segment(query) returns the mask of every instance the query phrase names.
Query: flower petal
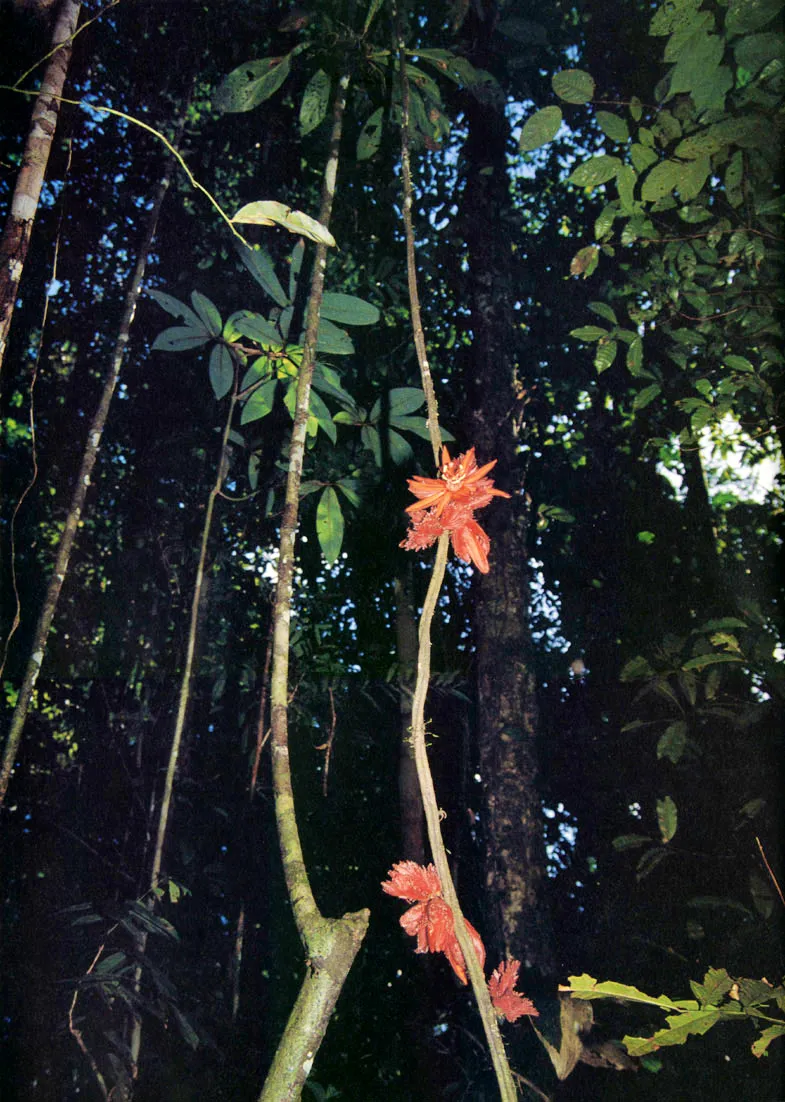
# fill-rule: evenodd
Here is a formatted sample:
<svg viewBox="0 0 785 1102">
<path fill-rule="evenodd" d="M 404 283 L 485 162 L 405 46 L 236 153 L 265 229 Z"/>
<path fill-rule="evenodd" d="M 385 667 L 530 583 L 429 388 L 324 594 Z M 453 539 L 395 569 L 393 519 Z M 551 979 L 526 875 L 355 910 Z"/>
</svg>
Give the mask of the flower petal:
<svg viewBox="0 0 785 1102">
<path fill-rule="evenodd" d="M 492 1003 L 498 1013 L 512 1023 L 522 1016 L 540 1016 L 532 1001 L 514 990 L 520 966 L 520 962 L 516 960 L 502 961 L 493 973 L 488 983 L 489 991 Z"/>
<path fill-rule="evenodd" d="M 395 864 L 388 873 L 389 880 L 381 884 L 382 889 L 388 894 L 402 898 L 410 902 L 425 901 L 435 896 L 441 895 L 441 884 L 434 865 L 422 866 L 413 861 L 403 861 Z"/>
</svg>

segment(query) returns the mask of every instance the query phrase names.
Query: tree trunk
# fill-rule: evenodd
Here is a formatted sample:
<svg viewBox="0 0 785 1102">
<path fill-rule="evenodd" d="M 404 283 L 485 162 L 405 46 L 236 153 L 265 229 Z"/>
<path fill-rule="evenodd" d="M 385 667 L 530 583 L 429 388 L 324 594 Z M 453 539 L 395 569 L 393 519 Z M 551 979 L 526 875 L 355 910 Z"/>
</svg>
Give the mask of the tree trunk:
<svg viewBox="0 0 785 1102">
<path fill-rule="evenodd" d="M 505 160 L 510 136 L 502 99 L 481 101 L 472 97 L 465 102 L 469 136 L 463 151 L 466 181 L 461 222 L 469 254 L 468 294 L 473 340 L 467 366 L 471 437 L 480 464 L 499 459 L 493 475 L 497 485 L 513 494 L 511 502 L 494 502 L 481 519 L 492 542 L 490 571 L 476 586 L 474 621 L 478 699 L 477 718 L 480 769 L 486 800 L 485 831 L 485 873 L 491 929 L 502 951 L 545 976 L 554 971 L 553 937 L 545 898 L 546 870 L 536 745 L 538 722 L 536 690 L 529 654 L 527 537 L 529 520 L 523 490 L 516 412 L 521 385 L 516 374 L 513 257 L 505 222 L 512 214 Z M 479 50 L 494 20 L 489 12 L 485 21 L 475 26 Z M 482 67 L 481 54 L 471 59 Z"/>
<path fill-rule="evenodd" d="M 72 51 L 71 41 L 76 29 L 81 5 L 79 0 L 63 0 L 52 36 L 52 51 L 35 104 L 22 161 L 0 247 L 0 371 L 3 363 L 11 321 L 17 296 L 59 113 L 59 98 L 62 94 Z"/>
</svg>

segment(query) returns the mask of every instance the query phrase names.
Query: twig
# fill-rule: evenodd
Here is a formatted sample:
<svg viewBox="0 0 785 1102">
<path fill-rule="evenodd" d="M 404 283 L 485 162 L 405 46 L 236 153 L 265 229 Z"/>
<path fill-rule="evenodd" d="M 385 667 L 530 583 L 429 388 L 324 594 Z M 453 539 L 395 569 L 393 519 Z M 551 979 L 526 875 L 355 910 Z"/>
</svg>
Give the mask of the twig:
<svg viewBox="0 0 785 1102">
<path fill-rule="evenodd" d="M 785 906 L 785 897 L 778 881 L 766 857 L 765 852 L 758 836 L 756 836 L 755 839 L 759 849 L 763 862 L 770 877 L 774 885 L 783 906 Z"/>
</svg>

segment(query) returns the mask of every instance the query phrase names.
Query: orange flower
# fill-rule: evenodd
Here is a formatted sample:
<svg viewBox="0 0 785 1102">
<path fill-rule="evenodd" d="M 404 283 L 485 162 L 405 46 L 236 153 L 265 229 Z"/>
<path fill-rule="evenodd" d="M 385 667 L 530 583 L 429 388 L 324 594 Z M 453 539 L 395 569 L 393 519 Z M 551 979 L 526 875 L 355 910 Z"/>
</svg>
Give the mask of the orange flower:
<svg viewBox="0 0 785 1102">
<path fill-rule="evenodd" d="M 493 488 L 493 480 L 483 477 L 497 464 L 495 459 L 478 469 L 473 448 L 451 461 L 446 445 L 442 451 L 442 461 L 438 479 L 415 476 L 408 480 L 409 489 L 419 500 L 406 509 L 412 515 L 420 510 L 434 508 L 436 517 L 440 517 L 446 505 L 456 501 L 473 509 L 483 507 L 495 496 L 510 497 L 507 493 Z"/>
<path fill-rule="evenodd" d="M 388 874 L 389 880 L 382 883 L 382 889 L 388 894 L 402 898 L 414 905 L 400 917 L 400 924 L 407 933 L 417 938 L 416 953 L 443 952 L 461 982 L 466 984 L 465 960 L 455 933 L 453 912 L 443 898 L 439 877 L 433 864 L 423 867 L 412 861 L 404 861 L 395 864 Z M 466 928 L 472 940 L 480 964 L 484 967 L 485 951 L 481 938 L 474 927 L 466 920 Z"/>
<path fill-rule="evenodd" d="M 517 981 L 520 964 L 517 960 L 502 961 L 493 974 L 488 984 L 492 1002 L 499 1015 L 512 1022 L 516 1021 L 520 1016 L 540 1016 L 532 1001 L 514 990 Z"/>
</svg>

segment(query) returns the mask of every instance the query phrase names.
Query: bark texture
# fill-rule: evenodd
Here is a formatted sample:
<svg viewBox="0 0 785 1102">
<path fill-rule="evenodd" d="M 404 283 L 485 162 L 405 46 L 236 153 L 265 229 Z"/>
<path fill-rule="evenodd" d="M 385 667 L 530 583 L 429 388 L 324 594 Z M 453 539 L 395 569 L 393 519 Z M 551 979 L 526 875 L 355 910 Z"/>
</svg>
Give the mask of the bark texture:
<svg viewBox="0 0 785 1102">
<path fill-rule="evenodd" d="M 513 494 L 511 501 L 495 501 L 480 518 L 492 541 L 490 572 L 475 584 L 474 633 L 478 690 L 477 732 L 480 767 L 486 799 L 485 832 L 485 872 L 491 931 L 505 954 L 522 960 L 526 967 L 547 975 L 554 971 L 553 939 L 545 893 L 547 882 L 537 759 L 538 714 L 535 679 L 531 669 L 528 612 L 529 572 L 527 558 L 528 510 L 522 490 L 523 472 L 519 448 L 525 379 L 516 356 L 515 277 L 508 225 L 513 214 L 505 160 L 510 136 L 502 96 L 483 100 L 467 99 L 468 138 L 464 150 L 465 183 L 462 226 L 469 260 L 467 295 L 473 339 L 466 368 L 471 411 L 469 428 L 479 464 L 498 458 L 493 475 L 497 486 Z M 480 47 L 493 13 L 487 13 L 474 38 Z M 482 67 L 483 57 L 471 58 Z"/>
<path fill-rule="evenodd" d="M 51 54 L 34 107 L 22 161 L 0 247 L 0 370 L 4 359 L 8 335 L 51 148 L 58 120 L 60 102 L 72 52 L 71 41 L 76 30 L 81 4 L 76 0 L 63 0 L 53 32 Z"/>
</svg>

